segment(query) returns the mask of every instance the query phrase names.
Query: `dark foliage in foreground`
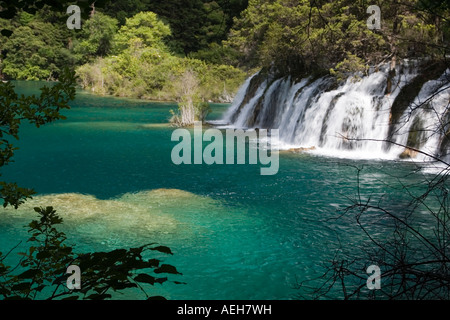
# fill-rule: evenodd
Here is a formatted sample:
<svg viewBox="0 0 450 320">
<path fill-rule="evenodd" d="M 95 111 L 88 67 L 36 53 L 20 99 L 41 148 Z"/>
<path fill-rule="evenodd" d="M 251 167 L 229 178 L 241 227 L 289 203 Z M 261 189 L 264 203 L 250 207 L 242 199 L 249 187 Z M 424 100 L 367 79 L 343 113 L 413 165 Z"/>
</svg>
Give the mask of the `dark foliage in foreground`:
<svg viewBox="0 0 450 320">
<path fill-rule="evenodd" d="M 148 259 L 144 258 L 146 251 L 156 251 L 166 254 L 172 254 L 171 250 L 167 247 L 151 244 L 136 248 L 126 249 L 119 249 L 109 252 L 98 252 L 79 254 L 74 252 L 73 247 L 65 244 L 66 235 L 55 228 L 63 221 L 52 207 L 34 209 L 39 215 L 39 220 L 33 220 L 29 225 L 29 232 L 31 236 L 28 240 L 31 244 L 27 251 L 23 253 L 19 263 L 14 267 L 5 265 L 4 261 L 11 252 L 4 254 L 0 253 L 0 297 L 7 299 L 76 299 L 99 300 L 112 298 L 111 293 L 118 292 L 131 288 L 139 288 L 148 299 L 154 299 L 163 297 L 150 297 L 146 291 L 144 286 L 159 284 L 169 281 L 167 277 L 159 277 L 158 274 L 180 274 L 172 265 L 162 264 L 159 259 Z M 69 276 L 66 272 L 69 265 L 77 265 L 81 270 L 81 290 L 68 290 L 66 283 Z"/>
<path fill-rule="evenodd" d="M 167 277 L 159 277 L 158 274 L 179 274 L 175 267 L 167 264 L 161 264 L 161 260 L 144 258 L 150 250 L 172 255 L 170 248 L 151 244 L 129 249 L 119 249 L 109 252 L 75 253 L 73 247 L 65 243 L 66 235 L 56 229 L 63 221 L 52 207 L 34 208 L 40 217 L 28 225 L 30 236 L 28 240 L 30 244 L 26 252 L 20 253 L 22 257 L 16 266 L 10 266 L 5 261 L 15 248 L 4 254 L 0 252 L 0 299 L 105 299 L 112 298 L 112 292 L 121 292 L 127 289 L 140 289 L 146 298 L 150 298 L 144 286 L 160 284 L 168 281 Z M 11 83 L 0 82 L 0 168 L 13 161 L 14 152 L 17 148 L 13 146 L 12 141 L 19 139 L 19 131 L 21 123 L 26 121 L 38 127 L 65 118 L 60 112 L 65 109 L 69 109 L 69 102 L 75 98 L 75 81 L 74 74 L 66 70 L 57 84 L 41 87 L 41 95 L 17 96 Z M 0 182 L 0 196 L 4 207 L 11 206 L 17 208 L 34 194 L 34 190 L 20 187 L 16 183 Z M 67 290 L 66 280 L 68 279 L 67 268 L 73 264 L 81 269 L 81 289 L 77 291 Z"/>
<path fill-rule="evenodd" d="M 41 88 L 41 94 L 28 96 L 15 94 L 14 87 L 10 82 L 6 83 L 0 82 L 0 168 L 13 161 L 14 151 L 18 149 L 12 145 L 12 140 L 19 140 L 19 133 L 20 127 L 23 122 L 28 122 L 34 125 L 38 128 L 42 125 L 66 118 L 60 112 L 65 109 L 70 109 L 68 103 L 75 98 L 75 82 L 74 73 L 70 72 L 66 69 L 58 83 L 53 86 L 45 86 Z M 30 189 L 20 187 L 15 183 L 0 181 L 0 199 L 2 199 L 4 207 L 10 205 L 16 208 L 35 192 Z"/>
<path fill-rule="evenodd" d="M 367 194 L 360 179 L 362 168 L 357 168 L 357 189 L 354 197 L 347 197 L 350 205 L 339 212 L 335 220 L 338 224 L 346 218 L 346 223 L 354 225 L 362 232 L 361 245 L 350 249 L 343 246 L 337 249 L 334 258 L 325 264 L 325 272 L 318 280 L 320 285 L 312 284 L 308 280 L 297 285 L 302 292 L 301 297 L 306 296 L 319 299 L 338 294 L 346 299 L 448 300 L 450 296 L 450 208 L 449 186 L 450 166 L 447 151 L 440 154 L 430 154 L 408 146 L 403 148 L 428 156 L 432 164 L 439 165 L 440 171 L 432 175 L 424 175 L 420 183 L 406 183 L 407 176 L 393 177 L 398 181 L 400 188 L 385 183 L 387 189 L 380 194 Z M 443 133 L 445 139 L 450 140 L 449 124 L 450 126 L 450 100 L 437 127 L 428 129 L 435 134 Z M 381 288 L 377 290 L 369 290 L 367 284 L 368 279 L 367 268 L 373 264 L 381 268 Z M 411 173 L 416 176 L 422 173 L 422 163 Z M 430 108 L 428 100 L 413 108 Z M 450 79 L 448 79 L 446 89 L 450 88 Z M 395 143 L 391 141 L 379 141 L 379 143 Z M 437 92 L 429 100 L 441 93 Z M 395 194 L 400 194 L 400 198 L 395 198 Z M 437 117 L 441 113 L 435 112 Z"/>
</svg>

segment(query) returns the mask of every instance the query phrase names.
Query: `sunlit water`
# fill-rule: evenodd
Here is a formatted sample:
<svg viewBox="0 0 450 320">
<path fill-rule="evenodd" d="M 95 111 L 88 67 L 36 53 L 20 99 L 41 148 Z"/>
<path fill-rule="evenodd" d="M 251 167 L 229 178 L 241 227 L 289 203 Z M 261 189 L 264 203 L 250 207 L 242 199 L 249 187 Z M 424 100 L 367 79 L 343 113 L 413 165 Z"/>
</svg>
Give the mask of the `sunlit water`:
<svg viewBox="0 0 450 320">
<path fill-rule="evenodd" d="M 356 252 L 362 243 L 362 235 L 351 220 L 327 220 L 338 215 L 337 211 L 351 204 L 349 198 L 356 196 L 356 167 L 365 167 L 360 178 L 363 192 L 375 196 L 389 192 L 394 200 L 386 200 L 393 207 L 401 208 L 403 201 L 386 185 L 396 186 L 396 176 L 404 176 L 417 168 L 413 163 L 386 161 L 358 161 L 287 152 L 280 153 L 280 170 L 276 176 L 260 176 L 260 165 L 173 165 L 170 152 L 177 142 L 171 142 L 172 128 L 167 125 L 171 110 L 176 108 L 175 104 L 139 101 L 96 96 L 80 91 L 71 109 L 64 112 L 68 119 L 37 129 L 28 125 L 23 126 L 14 163 L 4 168 L 2 178 L 36 190 L 39 195 L 18 210 L 3 210 L 0 222 L 0 251 L 5 252 L 27 237 L 25 225 L 35 217 L 32 207 L 53 205 L 64 219 L 63 229 L 78 251 L 107 250 L 123 247 L 132 247 L 154 242 L 171 247 L 174 255 L 160 258 L 175 266 L 184 275 L 172 276 L 171 280 L 184 281 L 185 285 L 166 284 L 150 288 L 150 293 L 172 299 L 292 299 L 300 292 L 294 287 L 297 282 L 316 277 L 323 273 L 323 266 L 341 245 Z M 219 119 L 229 106 L 215 104 L 210 119 Z M 17 83 L 21 92 L 33 92 L 41 83 Z M 410 183 L 421 181 L 422 172 L 409 176 Z M 133 292 L 117 298 L 143 298 Z"/>
</svg>

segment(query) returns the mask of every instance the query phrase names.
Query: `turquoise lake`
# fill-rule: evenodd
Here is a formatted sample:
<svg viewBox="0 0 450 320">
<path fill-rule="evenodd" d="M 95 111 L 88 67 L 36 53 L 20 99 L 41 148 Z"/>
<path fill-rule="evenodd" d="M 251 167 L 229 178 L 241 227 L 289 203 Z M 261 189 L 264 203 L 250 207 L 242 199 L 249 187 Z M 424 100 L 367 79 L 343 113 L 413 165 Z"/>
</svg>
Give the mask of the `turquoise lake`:
<svg viewBox="0 0 450 320">
<path fill-rule="evenodd" d="M 167 125 L 171 110 L 176 108 L 176 104 L 103 97 L 80 91 L 70 110 L 64 111 L 67 119 L 37 129 L 29 125 L 22 126 L 15 162 L 2 169 L 2 180 L 17 182 L 19 186 L 34 188 L 38 194 L 30 205 L 53 205 L 64 219 L 63 230 L 78 251 L 103 250 L 137 246 L 154 242 L 170 247 L 175 255 L 162 257 L 166 263 L 174 265 L 182 274 L 168 279 L 187 282 L 183 285 L 167 284 L 148 289 L 149 293 L 172 299 L 295 299 L 300 291 L 294 287 L 297 282 L 318 277 L 323 273 L 323 267 L 341 245 L 351 253 L 364 243 L 363 236 L 352 219 L 333 220 L 339 215 L 338 210 L 350 205 L 357 192 L 357 167 L 362 169 L 360 179 L 363 194 L 375 196 L 387 193 L 385 203 L 392 208 L 400 208 L 409 200 L 401 198 L 396 177 L 408 176 L 407 181 L 412 185 L 421 181 L 423 173 L 415 173 L 417 165 L 407 162 L 349 160 L 286 152 L 281 152 L 279 174 L 272 176 L 261 176 L 259 165 L 173 165 L 170 152 L 177 143 L 171 141 L 172 127 Z M 7 209 L 0 220 L 0 251 L 5 252 L 27 237 L 25 224 L 35 218 L 32 207 L 24 207 L 17 212 Z M 41 83 L 17 83 L 18 91 L 26 93 L 35 92 Z M 214 105 L 209 120 L 219 119 L 230 105 Z M 131 292 L 115 298 L 130 299 L 143 297 Z"/>
</svg>

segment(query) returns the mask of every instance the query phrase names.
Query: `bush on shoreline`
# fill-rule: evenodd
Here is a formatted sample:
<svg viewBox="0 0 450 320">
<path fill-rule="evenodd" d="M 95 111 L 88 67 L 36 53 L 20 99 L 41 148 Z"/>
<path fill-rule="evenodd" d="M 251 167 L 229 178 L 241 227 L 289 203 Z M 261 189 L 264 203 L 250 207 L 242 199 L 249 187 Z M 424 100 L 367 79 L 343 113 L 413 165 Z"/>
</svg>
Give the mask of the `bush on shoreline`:
<svg viewBox="0 0 450 320">
<path fill-rule="evenodd" d="M 164 43 L 164 39 L 171 35 L 170 30 L 153 12 L 143 12 L 127 20 L 126 24 L 120 28 L 113 41 L 113 55 L 98 58 L 94 61 L 77 68 L 80 86 L 97 94 L 165 101 L 182 101 L 185 94 L 181 91 L 184 85 L 184 76 L 187 72 L 191 72 L 198 86 L 196 93 L 201 101 L 231 102 L 233 96 L 247 76 L 245 72 L 231 66 L 208 64 L 201 60 L 176 56 L 172 54 Z"/>
</svg>

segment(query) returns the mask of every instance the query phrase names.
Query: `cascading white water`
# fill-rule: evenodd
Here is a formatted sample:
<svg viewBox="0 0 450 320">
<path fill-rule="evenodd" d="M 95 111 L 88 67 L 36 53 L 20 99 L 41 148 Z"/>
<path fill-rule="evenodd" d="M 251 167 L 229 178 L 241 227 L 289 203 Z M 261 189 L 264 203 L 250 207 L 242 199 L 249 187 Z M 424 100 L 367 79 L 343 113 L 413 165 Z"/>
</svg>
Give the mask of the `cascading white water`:
<svg viewBox="0 0 450 320">
<path fill-rule="evenodd" d="M 232 117 L 237 111 L 240 106 L 244 100 L 247 93 L 247 91 L 253 78 L 258 75 L 258 73 L 248 78 L 238 91 L 235 97 L 231 106 L 225 114 L 223 120 L 225 123 L 229 123 L 232 119 Z"/>
<path fill-rule="evenodd" d="M 247 104 L 242 107 L 241 111 L 238 116 L 234 123 L 235 127 L 247 127 L 248 119 L 249 118 L 251 114 L 253 114 L 256 104 L 263 95 L 264 95 L 267 84 L 267 81 L 264 81 L 261 86 L 260 86 L 256 92 L 256 93 Z"/>
<path fill-rule="evenodd" d="M 412 103 L 401 112 L 401 116 L 394 124 L 393 115 L 397 111 L 393 110 L 393 106 L 400 94 L 404 88 L 419 75 L 419 69 L 414 62 L 404 61 L 395 67 L 394 73 L 389 63 L 371 71 L 366 77 L 349 77 L 345 83 L 338 85 L 330 75 L 317 79 L 305 78 L 295 82 L 289 77 L 273 80 L 268 78 L 260 82 L 258 88 L 250 93 L 249 89 L 254 76 L 246 81 L 224 119 L 231 126 L 241 128 L 279 129 L 280 134 L 279 149 L 304 148 L 313 149 L 317 152 L 335 156 L 366 158 L 398 158 L 405 150 L 404 146 L 414 147 L 433 155 L 442 153 L 443 131 L 440 135 L 436 130 L 442 131 L 442 122 L 448 117 L 450 93 L 450 70 L 446 70 L 440 78 L 424 82 L 416 96 L 411 98 Z M 417 153 L 413 155 L 419 160 L 426 160 L 426 156 Z M 425 108 L 413 108 L 423 102 L 427 103 Z M 387 145 L 381 140 L 388 140 L 395 143 Z M 410 146 L 412 139 L 417 146 Z M 410 133 L 417 130 L 415 136 Z"/>
<path fill-rule="evenodd" d="M 448 123 L 449 119 L 447 113 L 450 106 L 450 95 L 449 70 L 438 79 L 429 81 L 425 83 L 414 101 L 405 112 L 400 120 L 401 125 L 398 126 L 396 133 L 396 142 L 402 145 L 407 145 L 410 132 L 417 131 L 420 151 L 426 154 L 419 153 L 416 155 L 417 160 L 426 161 L 429 157 L 424 154 L 436 156 L 448 162 L 450 158 L 447 150 L 440 150 L 442 145 L 444 135 L 448 132 L 449 128 Z M 416 124 L 419 124 L 419 130 L 412 127 Z"/>
</svg>

